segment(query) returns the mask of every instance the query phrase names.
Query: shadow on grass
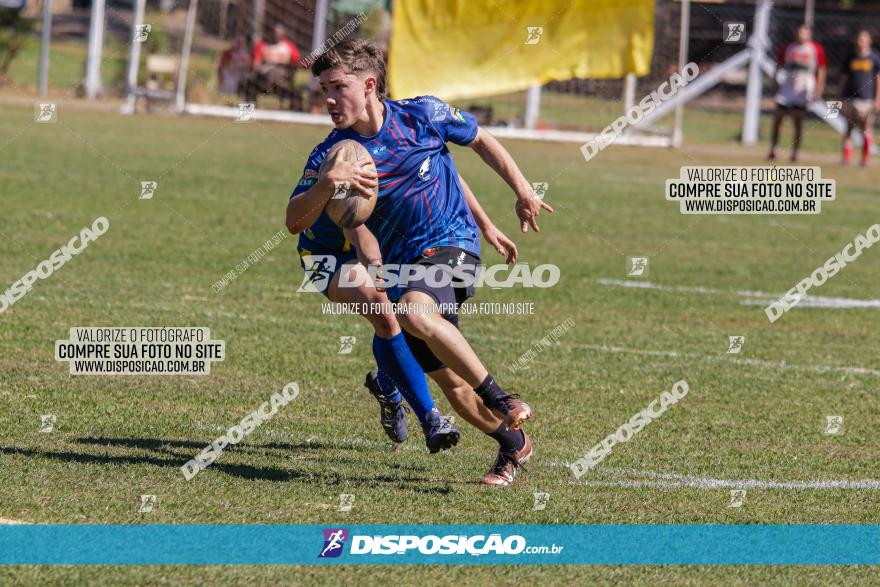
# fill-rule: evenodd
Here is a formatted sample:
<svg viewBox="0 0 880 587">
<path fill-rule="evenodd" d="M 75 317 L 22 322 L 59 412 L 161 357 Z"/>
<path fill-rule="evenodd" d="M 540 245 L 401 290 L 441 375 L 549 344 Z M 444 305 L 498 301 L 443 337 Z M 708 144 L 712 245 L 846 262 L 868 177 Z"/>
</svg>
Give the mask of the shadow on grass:
<svg viewBox="0 0 880 587">
<path fill-rule="evenodd" d="M 152 438 L 127 438 L 82 437 L 71 439 L 75 443 L 86 445 L 146 450 L 161 453 L 161 456 L 143 455 L 117 455 L 45 450 L 0 446 L 0 454 L 7 454 L 38 458 L 50 458 L 67 462 L 76 462 L 85 464 L 148 465 L 179 468 L 206 447 L 206 443 L 187 440 Z M 214 461 L 210 468 L 230 475 L 247 479 L 282 481 L 320 482 L 327 485 L 347 485 L 353 482 L 368 484 L 380 483 L 399 486 L 426 493 L 450 493 L 449 487 L 418 487 L 411 484 L 437 483 L 452 484 L 473 484 L 462 480 L 434 479 L 413 475 L 416 471 L 420 473 L 426 470 L 425 466 L 394 463 L 390 465 L 399 471 L 399 475 L 377 474 L 373 476 L 341 475 L 331 468 L 322 474 L 287 470 L 269 466 L 254 466 Z M 273 442 L 264 445 L 236 446 L 233 451 L 245 450 L 251 452 L 269 448 L 290 451 L 322 449 L 339 449 L 339 446 L 325 446 L 319 443 L 285 443 Z M 353 461 L 350 466 L 357 471 L 369 471 L 361 461 Z M 331 464 L 338 465 L 341 459 L 335 455 Z M 355 451 L 361 447 L 350 447 Z"/>
<path fill-rule="evenodd" d="M 86 464 L 127 464 L 140 465 L 145 464 L 162 467 L 179 468 L 205 446 L 191 441 L 179 441 L 156 439 L 120 439 L 82 438 L 74 440 L 76 442 L 106 446 L 122 446 L 143 448 L 167 454 L 167 458 L 141 455 L 137 456 L 95 454 L 64 451 L 50 451 L 0 446 L 0 453 L 25 456 L 50 458 L 68 462 L 76 462 Z M 236 477 L 276 481 L 291 481 L 310 478 L 311 475 L 272 467 L 262 466 L 257 467 L 239 464 L 215 462 L 210 467 Z M 183 447 L 197 449 L 192 452 L 183 453 L 167 449 L 168 445 L 177 445 Z"/>
<path fill-rule="evenodd" d="M 96 437 L 80 437 L 72 440 L 77 443 L 110 446 L 120 446 L 138 448 L 163 452 L 168 452 L 167 447 L 172 446 L 199 451 L 205 448 L 211 442 L 154 438 L 118 438 Z M 243 451 L 253 451 L 267 448 L 292 451 L 296 450 L 334 448 L 317 442 L 309 443 L 295 443 L 271 442 L 263 444 L 241 444 L 227 450 Z"/>
</svg>

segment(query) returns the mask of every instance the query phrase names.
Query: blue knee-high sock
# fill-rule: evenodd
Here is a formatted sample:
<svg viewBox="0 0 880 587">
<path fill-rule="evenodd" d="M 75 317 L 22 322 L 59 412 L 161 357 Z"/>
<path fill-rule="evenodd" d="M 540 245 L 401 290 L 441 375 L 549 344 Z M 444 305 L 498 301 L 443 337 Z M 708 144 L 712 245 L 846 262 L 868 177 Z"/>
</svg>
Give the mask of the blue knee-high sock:
<svg viewBox="0 0 880 587">
<path fill-rule="evenodd" d="M 379 388 L 385 399 L 389 400 L 395 403 L 400 403 L 402 399 L 401 395 L 396 387 L 388 376 L 380 368 L 377 372 L 377 380 Z"/>
<path fill-rule="evenodd" d="M 424 373 L 406 343 L 402 332 L 390 339 L 373 336 L 373 352 L 380 372 L 380 383 L 382 375 L 388 378 L 401 393 L 417 416 L 420 422 L 425 423 L 427 414 L 435 407 Z"/>
</svg>

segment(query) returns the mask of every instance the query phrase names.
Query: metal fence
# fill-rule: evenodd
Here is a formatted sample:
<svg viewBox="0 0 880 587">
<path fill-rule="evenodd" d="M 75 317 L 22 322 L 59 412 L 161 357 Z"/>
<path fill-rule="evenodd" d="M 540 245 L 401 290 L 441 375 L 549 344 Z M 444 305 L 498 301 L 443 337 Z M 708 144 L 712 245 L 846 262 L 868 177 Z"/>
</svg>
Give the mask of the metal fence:
<svg viewBox="0 0 880 587">
<path fill-rule="evenodd" d="M 375 39 L 386 45 L 391 34 L 390 0 L 269 0 L 165 0 L 148 2 L 142 22 L 136 24 L 133 8 L 139 0 L 108 2 L 104 11 L 100 66 L 101 94 L 124 95 L 127 87 L 126 69 L 132 43 L 140 42 L 136 86 L 151 90 L 143 93 L 152 108 L 173 107 L 173 101 L 161 100 L 183 87 L 187 104 L 234 105 L 246 98 L 239 84 L 220 84 L 224 68 L 232 58 L 245 59 L 258 39 L 271 37 L 275 24 L 283 25 L 302 58 L 361 13 L 368 17 L 350 34 Z M 624 111 L 625 80 L 576 79 L 546 84 L 541 89 L 540 109 L 534 122 L 539 129 L 597 132 Z M 85 70 L 93 13 L 84 2 L 54 1 L 52 5 L 51 49 L 48 82 L 51 88 L 81 91 Z M 705 72 L 743 48 L 742 44 L 723 43 L 723 27 L 726 22 L 743 22 L 750 32 L 755 14 L 755 2 L 690 2 L 687 56 Z M 814 13 L 815 40 L 824 46 L 828 59 L 828 97 L 835 93 L 843 61 L 851 49 L 856 30 L 866 28 L 880 39 L 880 9 L 869 3 L 854 3 L 850 9 L 820 2 Z M 656 0 L 654 49 L 650 73 L 635 82 L 636 101 L 667 78 L 678 66 L 682 1 L 678 0 Z M 312 112 L 320 110 L 307 68 L 291 67 L 289 83 L 279 91 L 261 91 L 256 98 L 259 108 Z M 467 100 L 457 106 L 477 112 L 483 123 L 520 128 L 526 124 L 526 90 L 514 93 Z M 32 23 L 26 42 L 6 74 L 6 82 L 24 88 L 36 88 L 37 72 L 22 70 L 23 63 L 35 63 L 42 31 L 40 15 L 45 0 L 30 1 L 23 13 Z M 771 11 L 769 53 L 773 55 L 795 36 L 796 29 L 806 18 L 803 6 L 795 2 L 778 2 Z M 741 110 L 745 92 L 745 72 L 726 74 L 720 84 L 690 104 L 709 109 Z M 188 7 L 197 3 L 188 65 L 183 63 Z M 134 38 L 137 24 L 150 26 L 145 38 L 137 42 Z M 764 98 L 769 99 L 772 84 L 764 83 Z"/>
</svg>

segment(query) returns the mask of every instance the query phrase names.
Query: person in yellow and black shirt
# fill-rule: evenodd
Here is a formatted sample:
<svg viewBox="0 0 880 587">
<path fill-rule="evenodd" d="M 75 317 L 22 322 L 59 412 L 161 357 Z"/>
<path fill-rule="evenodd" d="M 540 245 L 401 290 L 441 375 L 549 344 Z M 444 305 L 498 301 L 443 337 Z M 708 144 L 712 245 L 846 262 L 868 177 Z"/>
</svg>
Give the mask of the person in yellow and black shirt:
<svg viewBox="0 0 880 587">
<path fill-rule="evenodd" d="M 847 121 L 847 128 L 843 142 L 843 165 L 848 164 L 852 157 L 852 143 L 850 138 L 853 128 L 861 130 L 864 136 L 861 164 L 863 167 L 867 165 L 873 139 L 874 111 L 880 107 L 880 95 L 877 90 L 880 86 L 880 55 L 871 48 L 871 35 L 863 29 L 857 34 L 855 49 L 844 62 L 841 89 L 841 96 L 844 102 L 843 113 Z"/>
</svg>

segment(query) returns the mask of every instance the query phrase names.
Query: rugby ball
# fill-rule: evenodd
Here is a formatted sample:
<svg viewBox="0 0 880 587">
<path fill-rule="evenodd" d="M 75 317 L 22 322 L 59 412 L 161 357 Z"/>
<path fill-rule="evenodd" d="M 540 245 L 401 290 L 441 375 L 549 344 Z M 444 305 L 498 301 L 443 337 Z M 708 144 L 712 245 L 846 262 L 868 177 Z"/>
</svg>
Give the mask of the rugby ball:
<svg viewBox="0 0 880 587">
<path fill-rule="evenodd" d="M 325 210 L 333 222 L 342 228 L 354 228 L 364 223 L 371 215 L 375 207 L 378 195 L 378 190 L 374 188 L 371 198 L 365 198 L 358 192 L 345 184 L 335 186 L 333 194 L 327 204 Z M 327 154 L 318 173 L 324 174 L 328 162 L 332 160 L 335 153 L 339 152 L 339 157 L 346 161 L 360 161 L 365 159 L 369 161 L 369 168 L 376 172 L 376 166 L 370 154 L 364 146 L 353 140 L 343 140 L 333 146 Z"/>
</svg>

